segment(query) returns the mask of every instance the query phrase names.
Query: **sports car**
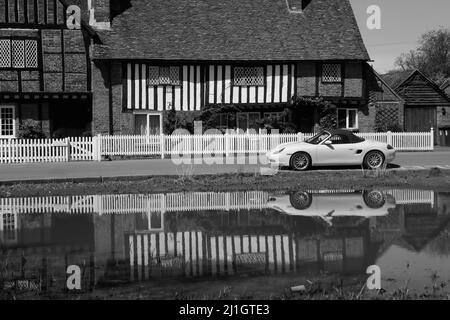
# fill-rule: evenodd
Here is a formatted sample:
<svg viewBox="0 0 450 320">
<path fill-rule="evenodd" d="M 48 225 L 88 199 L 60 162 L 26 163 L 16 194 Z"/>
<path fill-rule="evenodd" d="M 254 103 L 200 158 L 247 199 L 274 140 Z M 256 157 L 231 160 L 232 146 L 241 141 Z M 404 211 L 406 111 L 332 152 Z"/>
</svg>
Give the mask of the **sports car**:
<svg viewBox="0 0 450 320">
<path fill-rule="evenodd" d="M 379 169 L 383 167 L 394 160 L 396 155 L 396 151 L 390 144 L 370 140 L 366 140 L 347 130 L 324 130 L 304 142 L 298 142 L 282 144 L 269 152 L 266 155 L 271 164 L 281 167 L 289 167 L 294 170 L 299 171 L 305 171 L 315 166 L 338 166 L 343 165 L 347 166 L 358 165 L 362 165 L 368 169 Z"/>
</svg>

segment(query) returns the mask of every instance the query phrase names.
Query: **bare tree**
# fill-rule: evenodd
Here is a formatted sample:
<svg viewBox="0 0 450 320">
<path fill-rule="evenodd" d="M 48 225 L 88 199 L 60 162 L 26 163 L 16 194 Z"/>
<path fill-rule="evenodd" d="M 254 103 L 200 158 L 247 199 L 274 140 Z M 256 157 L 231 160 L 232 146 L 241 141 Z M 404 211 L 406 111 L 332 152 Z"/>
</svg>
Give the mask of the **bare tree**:
<svg viewBox="0 0 450 320">
<path fill-rule="evenodd" d="M 426 33 L 421 36 L 418 48 L 407 53 L 404 53 L 396 59 L 395 64 L 397 67 L 403 70 L 419 69 L 435 80 L 439 83 L 445 79 L 450 77 L 450 29 L 441 28 Z"/>
</svg>

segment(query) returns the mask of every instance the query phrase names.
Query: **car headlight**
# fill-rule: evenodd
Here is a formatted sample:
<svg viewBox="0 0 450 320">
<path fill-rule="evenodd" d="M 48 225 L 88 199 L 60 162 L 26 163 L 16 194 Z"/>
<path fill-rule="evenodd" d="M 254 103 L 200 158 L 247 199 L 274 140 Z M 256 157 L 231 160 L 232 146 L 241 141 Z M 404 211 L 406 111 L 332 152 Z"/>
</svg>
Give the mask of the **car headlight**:
<svg viewBox="0 0 450 320">
<path fill-rule="evenodd" d="M 273 154 L 279 154 L 285 150 L 286 149 L 284 146 L 283 148 L 277 149 L 274 150 Z"/>
</svg>

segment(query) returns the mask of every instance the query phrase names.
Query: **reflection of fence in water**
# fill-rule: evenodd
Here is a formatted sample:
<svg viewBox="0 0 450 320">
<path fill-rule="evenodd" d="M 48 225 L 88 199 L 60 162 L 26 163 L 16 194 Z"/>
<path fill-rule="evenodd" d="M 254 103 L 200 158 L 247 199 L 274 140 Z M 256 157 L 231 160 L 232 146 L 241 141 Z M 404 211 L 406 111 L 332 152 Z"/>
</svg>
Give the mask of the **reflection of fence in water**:
<svg viewBox="0 0 450 320">
<path fill-rule="evenodd" d="M 386 192 L 391 195 L 395 198 L 396 204 L 429 204 L 433 207 L 435 207 L 435 195 L 434 191 L 424 190 L 412 190 L 406 189 L 402 190 L 394 189 Z"/>
<path fill-rule="evenodd" d="M 222 210 L 261 209 L 265 207 L 268 197 L 268 193 L 260 191 L 250 191 L 248 192 L 229 192 L 225 193 L 203 192 L 167 194 L 160 194 L 140 195 L 142 194 L 128 195 L 124 194 L 116 195 L 61 196 L 26 198 L 4 198 L 0 199 L 0 213 L 17 213 L 21 214 L 42 213 L 68 213 L 79 214 L 84 213 L 111 214 L 127 214 L 149 212 L 199 211 L 206 210 Z"/>
<path fill-rule="evenodd" d="M 269 197 L 269 193 L 261 191 L 251 191 L 247 192 L 226 192 L 222 193 L 206 192 L 143 195 L 139 194 L 101 195 L 71 196 L 38 197 L 30 198 L 0 198 L 0 213 L 17 213 L 21 214 L 42 213 L 69 213 L 78 214 L 87 213 L 108 214 L 126 214 L 152 212 L 194 211 L 211 210 L 226 210 L 261 209 L 266 208 Z M 410 190 L 389 190 L 385 193 L 392 195 L 398 204 L 428 203 L 435 206 L 435 195 L 434 191 Z M 350 190 L 345 191 L 339 190 L 327 190 L 326 193 L 335 193 L 350 192 Z"/>
</svg>

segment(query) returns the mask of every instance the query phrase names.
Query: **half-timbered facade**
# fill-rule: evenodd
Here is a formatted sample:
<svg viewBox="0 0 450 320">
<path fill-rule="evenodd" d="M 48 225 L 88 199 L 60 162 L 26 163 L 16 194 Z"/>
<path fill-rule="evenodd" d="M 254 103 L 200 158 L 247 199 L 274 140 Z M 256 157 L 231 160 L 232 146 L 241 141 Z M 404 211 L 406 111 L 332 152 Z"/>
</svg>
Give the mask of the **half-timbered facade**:
<svg viewBox="0 0 450 320">
<path fill-rule="evenodd" d="M 68 2 L 57 0 L 0 0 L 0 138 L 13 138 L 21 135 L 21 125 L 38 126 L 46 136 L 80 135 L 91 130 L 91 91 L 88 34 L 82 30 L 71 30 L 66 26 Z M 86 11 L 85 1 L 73 1 L 79 5 Z"/>
<path fill-rule="evenodd" d="M 369 102 L 367 75 L 372 70 L 367 64 L 369 57 L 363 42 L 349 1 L 325 0 L 278 0 L 244 1 L 230 0 L 215 2 L 200 0 L 189 1 L 133 0 L 112 19 L 110 29 L 98 32 L 102 43 L 93 47 L 93 82 L 94 86 L 93 129 L 95 133 L 124 134 L 161 133 L 163 120 L 167 111 L 173 109 L 179 112 L 199 113 L 206 107 L 219 106 L 225 110 L 230 106 L 230 111 L 220 116 L 219 128 L 255 128 L 257 122 L 267 116 L 288 115 L 298 130 L 311 132 L 318 123 L 318 110 L 303 110 L 292 108 L 293 97 L 321 97 L 333 102 L 337 108 L 336 117 L 340 127 L 363 131 L 372 131 L 367 119 L 375 116 L 366 112 Z M 104 10 L 108 2 L 96 3 Z"/>
</svg>

